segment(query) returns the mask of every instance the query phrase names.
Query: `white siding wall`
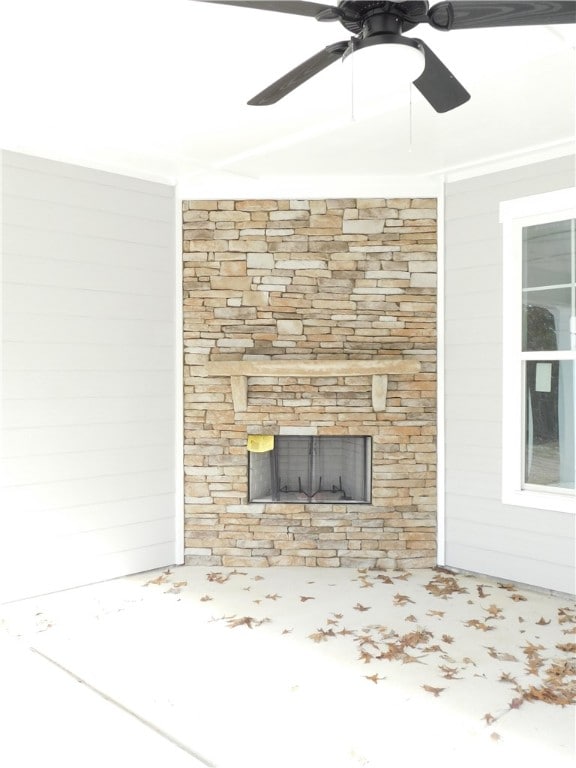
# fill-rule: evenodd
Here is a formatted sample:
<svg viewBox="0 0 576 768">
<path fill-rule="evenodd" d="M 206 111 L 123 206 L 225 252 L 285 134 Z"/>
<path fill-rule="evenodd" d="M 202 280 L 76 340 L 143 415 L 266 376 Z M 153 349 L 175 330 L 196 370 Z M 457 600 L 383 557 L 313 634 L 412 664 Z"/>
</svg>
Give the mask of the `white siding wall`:
<svg viewBox="0 0 576 768">
<path fill-rule="evenodd" d="M 173 187 L 6 152 L 2 158 L 2 379 L 0 553 L 0 602 L 173 563 L 181 557 L 176 550 L 175 448 L 176 306 L 175 212 Z"/>
<path fill-rule="evenodd" d="M 445 306 L 446 558 L 447 565 L 565 592 L 574 592 L 575 566 L 575 515 L 503 505 L 501 501 L 502 407 L 502 254 L 499 206 L 501 201 L 573 186 L 575 177 L 574 157 L 554 160 L 447 184 L 445 214 Z"/>
</svg>

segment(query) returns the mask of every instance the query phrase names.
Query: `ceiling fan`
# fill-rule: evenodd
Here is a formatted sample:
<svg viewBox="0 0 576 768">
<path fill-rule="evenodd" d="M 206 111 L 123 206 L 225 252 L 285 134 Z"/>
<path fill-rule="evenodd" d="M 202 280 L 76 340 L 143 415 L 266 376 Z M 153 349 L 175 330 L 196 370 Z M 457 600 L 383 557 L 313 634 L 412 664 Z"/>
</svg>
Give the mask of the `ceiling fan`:
<svg viewBox="0 0 576 768">
<path fill-rule="evenodd" d="M 462 106 L 471 96 L 423 40 L 402 35 L 420 24 L 426 24 L 439 31 L 515 26 L 570 24 L 576 23 L 576 1 L 568 0 L 454 0 L 430 6 L 426 0 L 407 0 L 400 2 L 385 0 L 339 0 L 336 6 L 301 0 L 195 0 L 201 2 L 271 11 L 311 17 L 321 22 L 338 21 L 352 34 L 351 39 L 329 45 L 296 67 L 248 101 L 249 105 L 263 106 L 275 103 L 331 64 L 359 50 L 375 45 L 402 45 L 417 49 L 424 58 L 424 68 L 413 84 L 437 112 L 443 113 Z"/>
</svg>

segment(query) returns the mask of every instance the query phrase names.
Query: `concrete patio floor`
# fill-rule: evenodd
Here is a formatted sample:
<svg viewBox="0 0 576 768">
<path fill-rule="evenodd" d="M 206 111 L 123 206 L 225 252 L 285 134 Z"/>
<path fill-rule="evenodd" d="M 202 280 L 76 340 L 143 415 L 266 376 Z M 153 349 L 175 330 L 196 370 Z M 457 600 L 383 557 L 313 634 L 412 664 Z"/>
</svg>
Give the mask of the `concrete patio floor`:
<svg viewBox="0 0 576 768">
<path fill-rule="evenodd" d="M 408 765 L 483 766 L 534 765 L 572 766 L 575 757 L 576 645 L 576 606 L 568 596 L 546 594 L 491 579 L 437 569 L 404 572 L 307 568 L 238 569 L 179 566 L 0 606 L 0 703 L 3 728 L 0 763 L 10 768 L 39 764 L 67 766 L 151 766 L 241 768 L 382 768 L 398 761 Z"/>
</svg>

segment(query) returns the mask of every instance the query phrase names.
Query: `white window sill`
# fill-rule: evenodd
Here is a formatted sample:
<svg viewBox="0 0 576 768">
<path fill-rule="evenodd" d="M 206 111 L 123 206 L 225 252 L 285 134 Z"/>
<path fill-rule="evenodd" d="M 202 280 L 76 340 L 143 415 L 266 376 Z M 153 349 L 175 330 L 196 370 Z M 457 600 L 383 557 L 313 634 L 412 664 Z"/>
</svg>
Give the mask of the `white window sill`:
<svg viewBox="0 0 576 768">
<path fill-rule="evenodd" d="M 502 503 L 517 506 L 576 514 L 576 493 L 549 493 L 527 490 L 505 490 L 502 494 Z"/>
</svg>

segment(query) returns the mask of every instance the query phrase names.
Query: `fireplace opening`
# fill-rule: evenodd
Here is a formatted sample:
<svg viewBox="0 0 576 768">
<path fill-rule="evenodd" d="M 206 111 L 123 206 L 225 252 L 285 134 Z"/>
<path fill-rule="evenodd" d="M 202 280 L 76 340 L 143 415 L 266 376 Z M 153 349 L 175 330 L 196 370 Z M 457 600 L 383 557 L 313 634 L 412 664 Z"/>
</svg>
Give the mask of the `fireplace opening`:
<svg viewBox="0 0 576 768">
<path fill-rule="evenodd" d="M 261 453 L 249 451 L 249 502 L 314 503 L 371 503 L 371 438 L 364 436 L 303 436 L 281 435 L 274 438 L 274 449 Z"/>
</svg>

